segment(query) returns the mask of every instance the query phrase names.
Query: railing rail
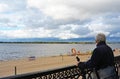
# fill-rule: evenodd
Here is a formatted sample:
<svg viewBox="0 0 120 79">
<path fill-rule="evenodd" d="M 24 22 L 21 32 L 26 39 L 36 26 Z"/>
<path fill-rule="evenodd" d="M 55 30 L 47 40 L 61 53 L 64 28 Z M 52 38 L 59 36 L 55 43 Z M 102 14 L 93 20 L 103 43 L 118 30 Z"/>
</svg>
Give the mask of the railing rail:
<svg viewBox="0 0 120 79">
<path fill-rule="evenodd" d="M 80 75 L 81 76 L 82 75 L 80 69 L 74 65 L 73 66 L 69 66 L 61 68 L 54 69 L 45 71 L 36 72 L 23 74 L 12 76 L 0 78 L 1 79 L 78 79 Z M 118 75 L 120 73 L 119 69 L 120 65 L 120 56 L 116 56 L 115 59 L 116 64 L 116 68 L 118 72 Z M 90 75 L 89 71 L 87 74 L 90 76 Z"/>
</svg>

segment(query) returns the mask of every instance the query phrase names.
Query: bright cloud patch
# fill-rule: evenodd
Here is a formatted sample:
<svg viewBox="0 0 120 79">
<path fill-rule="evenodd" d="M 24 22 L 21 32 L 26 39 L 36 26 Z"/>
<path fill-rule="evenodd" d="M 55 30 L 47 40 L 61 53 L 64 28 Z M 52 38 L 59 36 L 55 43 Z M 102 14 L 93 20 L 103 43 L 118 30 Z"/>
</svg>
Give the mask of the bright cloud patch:
<svg viewBox="0 0 120 79">
<path fill-rule="evenodd" d="M 0 12 L 3 12 L 8 10 L 6 9 L 10 8 L 5 4 L 0 4 Z"/>
</svg>

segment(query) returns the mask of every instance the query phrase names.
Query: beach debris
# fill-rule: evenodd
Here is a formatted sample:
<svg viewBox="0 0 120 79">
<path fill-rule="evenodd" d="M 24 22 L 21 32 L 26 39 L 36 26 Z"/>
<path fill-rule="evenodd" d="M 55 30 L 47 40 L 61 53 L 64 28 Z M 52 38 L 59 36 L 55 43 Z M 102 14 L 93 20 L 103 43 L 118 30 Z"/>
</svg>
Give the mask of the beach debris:
<svg viewBox="0 0 120 79">
<path fill-rule="evenodd" d="M 72 54 L 71 55 L 73 56 L 80 55 L 80 51 L 76 51 L 76 49 L 74 48 L 71 49 Z"/>
<path fill-rule="evenodd" d="M 29 61 L 35 60 L 36 57 L 34 56 L 30 56 L 29 59 Z"/>
<path fill-rule="evenodd" d="M 91 55 L 92 53 L 92 51 L 87 51 L 83 53 L 83 52 L 78 51 L 77 52 L 75 48 L 72 48 L 71 51 L 73 53 L 69 54 L 72 56 L 81 55 Z"/>
<path fill-rule="evenodd" d="M 114 50 L 113 48 L 113 53 L 116 55 L 120 55 L 120 48 L 115 48 Z"/>
</svg>

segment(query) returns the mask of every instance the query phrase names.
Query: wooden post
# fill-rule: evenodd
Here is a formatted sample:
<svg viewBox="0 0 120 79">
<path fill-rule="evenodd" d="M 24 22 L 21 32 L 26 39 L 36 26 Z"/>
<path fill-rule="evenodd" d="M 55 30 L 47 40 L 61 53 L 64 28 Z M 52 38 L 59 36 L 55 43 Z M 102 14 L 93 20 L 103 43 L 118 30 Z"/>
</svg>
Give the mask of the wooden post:
<svg viewBox="0 0 120 79">
<path fill-rule="evenodd" d="M 63 63 L 63 55 L 61 53 L 62 61 Z"/>
<path fill-rule="evenodd" d="M 15 75 L 17 75 L 17 67 L 15 65 Z"/>
</svg>

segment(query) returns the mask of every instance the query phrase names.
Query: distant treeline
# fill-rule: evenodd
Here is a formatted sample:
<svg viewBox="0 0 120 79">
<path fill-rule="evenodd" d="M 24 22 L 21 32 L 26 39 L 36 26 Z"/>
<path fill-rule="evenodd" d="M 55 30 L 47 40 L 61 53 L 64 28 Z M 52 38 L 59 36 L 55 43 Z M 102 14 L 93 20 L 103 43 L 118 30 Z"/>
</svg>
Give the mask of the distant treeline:
<svg viewBox="0 0 120 79">
<path fill-rule="evenodd" d="M 33 43 L 38 44 L 94 44 L 94 42 L 0 42 L 1 43 L 32 43 L 35 44 Z"/>
<path fill-rule="evenodd" d="M 21 43 L 34 44 L 95 44 L 95 42 L 0 42 L 1 43 Z M 120 42 L 106 42 L 109 44 L 115 44 L 120 43 Z"/>
</svg>

